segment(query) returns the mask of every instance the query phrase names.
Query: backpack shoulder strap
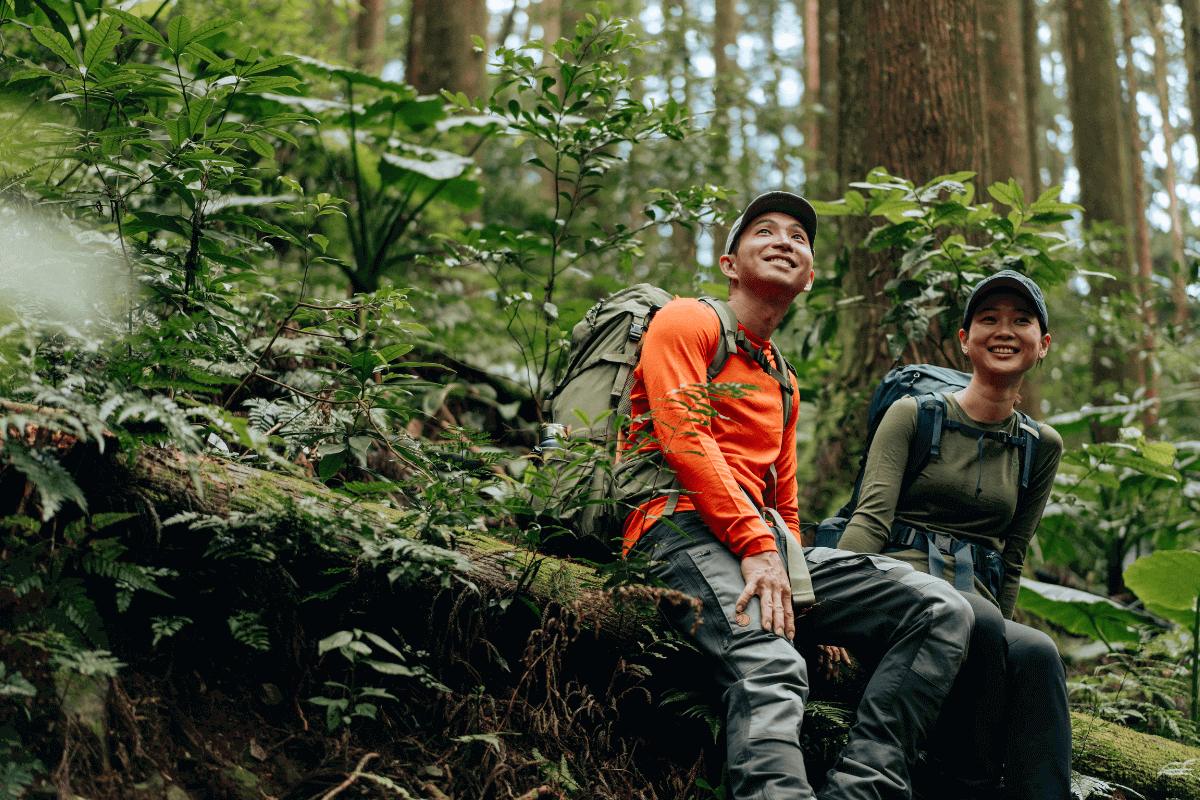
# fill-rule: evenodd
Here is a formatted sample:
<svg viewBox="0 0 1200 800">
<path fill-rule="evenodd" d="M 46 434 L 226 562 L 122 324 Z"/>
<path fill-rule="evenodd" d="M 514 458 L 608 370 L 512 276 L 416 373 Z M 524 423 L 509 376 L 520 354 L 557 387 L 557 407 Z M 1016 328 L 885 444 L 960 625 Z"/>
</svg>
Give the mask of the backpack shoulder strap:
<svg viewBox="0 0 1200 800">
<path fill-rule="evenodd" d="M 901 489 L 902 496 L 916 479 L 930 458 L 940 454 L 940 444 L 943 430 L 946 423 L 946 403 L 940 392 L 932 392 L 915 397 L 917 405 L 917 429 L 909 449 L 909 454 Z"/>
<path fill-rule="evenodd" d="M 1020 488 L 1023 490 L 1028 488 L 1040 441 L 1040 428 L 1037 422 L 1023 412 L 1017 410 L 1018 428 L 1017 436 L 1021 439 L 1020 456 L 1022 463 Z"/>
<path fill-rule="evenodd" d="M 709 297 L 701 297 L 699 301 L 712 308 L 719 318 L 722 328 L 716 354 L 709 364 L 707 371 L 707 381 L 712 382 L 724 367 L 730 355 L 737 350 L 738 321 L 735 312 L 723 301 Z"/>
</svg>

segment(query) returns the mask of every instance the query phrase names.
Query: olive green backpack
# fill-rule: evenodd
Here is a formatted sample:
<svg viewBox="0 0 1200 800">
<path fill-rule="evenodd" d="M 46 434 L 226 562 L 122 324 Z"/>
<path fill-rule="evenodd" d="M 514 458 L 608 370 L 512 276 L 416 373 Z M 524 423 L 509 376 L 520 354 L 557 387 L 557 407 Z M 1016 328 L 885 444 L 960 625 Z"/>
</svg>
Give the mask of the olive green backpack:
<svg viewBox="0 0 1200 800">
<path fill-rule="evenodd" d="M 613 465 L 619 428 L 627 423 L 631 407 L 630 394 L 645 332 L 658 309 L 675 298 L 670 293 L 649 284 L 640 284 L 621 290 L 592 307 L 573 329 L 566 373 L 544 402 L 543 415 L 549 424 L 539 450 L 552 476 L 553 490 L 534 505 L 540 513 L 553 507 L 560 522 L 582 538 L 600 541 L 610 552 L 629 512 L 659 495 L 671 496 L 664 517 L 673 513 L 680 487 L 672 471 L 657 457 L 627 457 Z M 730 306 L 721 300 L 707 297 L 699 299 L 715 311 L 722 325 L 722 336 L 705 374 L 710 383 L 722 371 L 731 353 L 739 348 L 778 381 L 784 395 L 783 410 L 785 428 L 790 418 L 792 385 L 787 374 L 791 367 L 772 343 L 773 362 L 784 367 L 778 371 L 758 348 L 747 341 Z"/>
</svg>

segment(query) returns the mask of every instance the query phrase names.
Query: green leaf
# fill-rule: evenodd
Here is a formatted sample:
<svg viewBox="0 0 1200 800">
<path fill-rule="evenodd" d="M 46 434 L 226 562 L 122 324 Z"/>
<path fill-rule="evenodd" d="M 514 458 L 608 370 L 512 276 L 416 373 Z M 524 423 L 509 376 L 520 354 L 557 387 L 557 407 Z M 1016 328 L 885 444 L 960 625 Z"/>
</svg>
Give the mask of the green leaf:
<svg viewBox="0 0 1200 800">
<path fill-rule="evenodd" d="M 167 132 L 174 146 L 178 149 L 187 140 L 191 132 L 189 120 L 183 116 L 179 116 L 166 121 Z"/>
<path fill-rule="evenodd" d="M 340 631 L 321 640 L 318 644 L 318 656 L 322 655 L 327 651 L 345 646 L 355 639 L 351 631 Z"/>
<path fill-rule="evenodd" d="M 167 44 L 156 30 L 148 23 L 142 19 L 126 11 L 113 8 L 105 8 L 104 12 L 120 20 L 131 31 L 130 35 L 153 43 L 163 47 Z"/>
<path fill-rule="evenodd" d="M 296 56 L 288 55 L 272 56 L 252 65 L 247 69 L 241 72 L 243 77 L 248 77 L 275 69 L 279 67 L 289 65 L 298 61 Z"/>
<path fill-rule="evenodd" d="M 90 34 L 84 52 L 84 65 L 90 72 L 109 55 L 122 38 L 119 28 L 120 22 L 114 17 L 106 17 L 99 22 Z"/>
<path fill-rule="evenodd" d="M 263 138 L 253 134 L 245 136 L 245 141 L 249 144 L 250 148 L 262 157 L 273 160 L 275 155 L 274 148 Z"/>
<path fill-rule="evenodd" d="M 57 55 L 69 65 L 77 69 L 79 68 L 79 62 L 73 49 L 65 36 L 49 28 L 43 26 L 39 26 L 33 29 L 34 38 Z"/>
<path fill-rule="evenodd" d="M 847 215 L 855 212 L 844 199 L 832 202 L 818 201 L 809 201 L 817 215 L 834 216 Z"/>
<path fill-rule="evenodd" d="M 167 29 L 169 46 L 177 55 L 183 53 L 188 43 L 192 42 L 190 21 L 186 16 L 180 15 L 169 20 Z"/>
<path fill-rule="evenodd" d="M 364 659 L 364 663 L 381 673 L 390 675 L 411 676 L 415 674 L 412 669 L 401 664 L 397 664 L 390 662 L 384 662 L 368 659 Z"/>
<path fill-rule="evenodd" d="M 1154 462 L 1164 466 L 1171 466 L 1175 461 L 1177 450 L 1175 446 L 1167 442 L 1151 442 L 1142 446 L 1142 453 L 1144 457 Z"/>
<path fill-rule="evenodd" d="M 1182 475 L 1170 466 L 1166 466 L 1150 459 L 1137 456 L 1114 456 L 1107 459 L 1107 462 L 1115 466 L 1127 467 L 1151 476 L 1161 478 L 1172 481 L 1177 484 L 1182 484 Z"/>
<path fill-rule="evenodd" d="M 1012 190 L 1010 185 L 1001 183 L 996 183 L 988 187 L 987 191 L 993 199 L 1010 206 L 1016 205 L 1018 201 Z"/>
<path fill-rule="evenodd" d="M 323 481 L 327 481 L 336 475 L 346 463 L 346 456 L 345 452 L 340 452 L 323 457 L 318 464 L 318 476 Z"/>
<path fill-rule="evenodd" d="M 1107 643 L 1140 641 L 1136 626 L 1153 622 L 1150 618 L 1129 609 L 1105 597 L 1065 587 L 1022 578 L 1017 605 L 1076 634 L 1098 639 Z"/>
<path fill-rule="evenodd" d="M 1148 556 L 1137 559 L 1124 573 L 1125 584 L 1155 613 L 1170 618 L 1195 633 L 1195 610 L 1200 591 L 1200 553 L 1194 551 L 1175 550 L 1156 552 Z"/>
<path fill-rule="evenodd" d="M 379 358 L 385 363 L 389 363 L 411 351 L 414 346 L 410 344 L 399 344 L 386 347 L 378 351 Z"/>
<path fill-rule="evenodd" d="M 219 19 L 204 24 L 191 33 L 187 41 L 192 42 L 202 41 L 226 30 L 231 27 L 240 24 L 237 20 Z"/>
</svg>

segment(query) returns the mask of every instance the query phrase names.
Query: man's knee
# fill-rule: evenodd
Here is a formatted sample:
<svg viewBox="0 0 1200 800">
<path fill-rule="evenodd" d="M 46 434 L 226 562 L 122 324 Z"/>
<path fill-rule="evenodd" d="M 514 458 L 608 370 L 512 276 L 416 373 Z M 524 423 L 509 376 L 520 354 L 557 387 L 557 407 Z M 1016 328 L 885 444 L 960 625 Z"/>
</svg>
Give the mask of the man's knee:
<svg viewBox="0 0 1200 800">
<path fill-rule="evenodd" d="M 754 658 L 742 658 L 741 663 L 743 677 L 730 686 L 727 698 L 732 727 L 741 727 L 747 739 L 768 739 L 797 742 L 800 724 L 809 689 L 805 661 L 786 639 L 779 639 L 773 645 L 762 649 Z M 732 717 L 742 716 L 741 726 L 734 726 Z"/>
</svg>

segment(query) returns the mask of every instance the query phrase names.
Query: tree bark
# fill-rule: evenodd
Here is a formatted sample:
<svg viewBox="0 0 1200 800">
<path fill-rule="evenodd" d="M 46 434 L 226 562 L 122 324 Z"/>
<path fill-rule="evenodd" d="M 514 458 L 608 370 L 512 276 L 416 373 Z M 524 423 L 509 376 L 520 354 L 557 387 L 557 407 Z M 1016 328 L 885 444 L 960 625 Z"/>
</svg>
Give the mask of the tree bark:
<svg viewBox="0 0 1200 800">
<path fill-rule="evenodd" d="M 986 124 L 987 160 L 982 182 L 984 186 L 1015 179 L 1031 202 L 1035 198 L 1031 163 L 1028 108 L 1026 99 L 1025 36 L 1022 13 L 1022 0 L 979 0 L 982 52 L 986 101 Z"/>
<path fill-rule="evenodd" d="M 902 0 L 883 7 L 867 0 L 841 0 L 839 5 L 838 78 L 840 93 L 838 113 L 838 178 L 843 191 L 878 165 L 919 185 L 939 175 L 962 170 L 983 171 L 985 133 L 976 3 L 959 0 Z M 805 488 L 805 502 L 813 509 L 824 510 L 842 486 L 850 485 L 853 472 L 850 455 L 860 450 L 865 432 L 866 407 L 846 399 L 867 395 L 891 364 L 881 319 L 889 306 L 880 293 L 896 271 L 886 257 L 853 249 L 841 287 L 846 297 L 863 297 L 863 301 L 846 307 L 840 326 L 842 352 L 836 384 L 830 387 L 821 417 L 830 422 L 817 433 L 822 442 L 817 480 Z M 872 225 L 867 219 L 845 217 L 839 229 L 844 247 L 856 248 Z M 925 349 L 933 360 L 943 360 L 935 345 Z"/>
<path fill-rule="evenodd" d="M 353 61 L 357 68 L 372 75 L 377 75 L 382 67 L 382 56 L 381 47 L 383 43 L 386 22 L 384 0 L 359 0 L 359 10 L 355 18 L 355 49 Z"/>
<path fill-rule="evenodd" d="M 1043 191 L 1044 186 L 1041 179 L 1039 147 L 1042 138 L 1039 134 L 1039 101 L 1043 83 L 1041 74 L 1039 28 L 1037 13 L 1037 0 L 1021 0 L 1022 26 L 1023 30 L 1022 43 L 1026 116 L 1026 135 L 1028 142 L 1030 181 L 1028 191 L 1036 197 Z"/>
<path fill-rule="evenodd" d="M 819 137 L 820 146 L 819 181 L 812 188 L 806 186 L 806 191 L 828 191 L 839 182 L 836 175 L 839 90 L 838 65 L 839 15 L 838 0 L 819 0 L 819 62 L 821 115 Z"/>
<path fill-rule="evenodd" d="M 1177 0 L 1182 13 L 1182 22 L 1185 45 L 1185 56 L 1189 102 L 1191 111 L 1193 134 L 1196 142 L 1200 142 L 1200 0 Z"/>
<path fill-rule="evenodd" d="M 709 183 L 722 187 L 727 184 L 730 147 L 729 132 L 732 122 L 729 111 L 733 107 L 740 76 L 736 58 L 731 56 L 729 51 L 735 47 L 740 21 L 734 0 L 715 0 L 712 54 L 715 66 L 714 85 L 714 107 L 710 125 L 711 145 L 709 167 Z M 712 243 L 712 264 L 715 272 L 720 258 L 724 253 L 725 241 L 730 229 L 725 225 L 716 225 L 711 229 Z M 739 198 L 734 204 L 744 206 L 748 202 L 748 198 Z"/>
<path fill-rule="evenodd" d="M 1146 388 L 1146 399 L 1155 399 L 1159 396 L 1154 354 L 1156 350 L 1155 331 L 1156 322 L 1153 301 L 1152 265 L 1149 232 L 1145 206 L 1146 201 L 1145 171 L 1142 157 L 1143 141 L 1139 120 L 1140 116 L 1136 110 L 1138 78 L 1134 57 L 1133 34 L 1134 25 L 1129 0 L 1120 0 L 1122 19 L 1122 37 L 1125 60 L 1125 80 L 1127 92 L 1125 117 L 1128 127 L 1127 137 L 1132 183 L 1132 204 L 1137 275 L 1137 289 L 1143 325 L 1142 350 L 1136 363 L 1135 379 Z M 1143 413 L 1143 421 L 1147 428 L 1157 422 L 1157 407 L 1151 406 Z"/>
<path fill-rule="evenodd" d="M 1095 281 L 1092 290 L 1099 302 L 1114 301 L 1131 290 L 1130 257 L 1134 250 L 1130 232 L 1129 164 L 1120 124 L 1122 114 L 1112 23 L 1107 0 L 1065 0 L 1066 12 L 1064 58 L 1067 64 L 1073 137 L 1085 223 L 1108 221 L 1126 231 L 1120 240 L 1125 252 L 1114 252 L 1104 265 L 1116 279 Z M 1136 354 L 1123 352 L 1110 332 L 1100 329 L 1093 345 L 1091 364 L 1095 403 L 1111 404 L 1114 393 L 1129 393 L 1133 390 Z M 1095 424 L 1091 432 L 1098 441 L 1114 441 L 1118 433 L 1117 427 Z"/>
<path fill-rule="evenodd" d="M 442 90 L 465 93 L 472 99 L 483 96 L 486 88 L 484 53 L 475 53 L 471 35 L 486 37 L 488 17 L 485 0 L 462 0 L 445 4 L 424 0 L 413 0 L 410 23 L 410 35 L 407 52 L 407 80 L 422 94 L 437 94 Z"/>
<path fill-rule="evenodd" d="M 821 126 L 821 117 L 816 107 L 819 102 L 822 76 L 820 68 L 821 62 L 820 56 L 821 44 L 819 0 L 805 0 L 803 25 L 804 45 L 804 144 L 807 152 L 805 162 L 805 191 L 815 187 L 820 170 L 820 152 L 823 145 L 820 138 Z"/>
<path fill-rule="evenodd" d="M 1151 28 L 1155 44 L 1154 67 L 1156 90 L 1158 94 L 1166 159 L 1164 180 L 1171 226 L 1172 257 L 1173 265 L 1170 275 L 1174 325 L 1179 326 L 1186 324 L 1189 314 L 1189 301 L 1186 290 L 1186 281 L 1183 225 L 1177 189 L 1177 171 L 1173 151 L 1176 139 L 1175 129 L 1170 120 L 1170 106 L 1165 30 L 1166 22 L 1160 5 L 1151 2 L 1152 23 Z M 1148 281 L 1151 274 L 1147 271 L 1142 277 Z"/>
</svg>

